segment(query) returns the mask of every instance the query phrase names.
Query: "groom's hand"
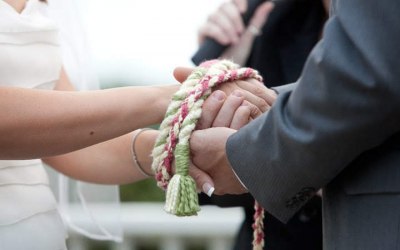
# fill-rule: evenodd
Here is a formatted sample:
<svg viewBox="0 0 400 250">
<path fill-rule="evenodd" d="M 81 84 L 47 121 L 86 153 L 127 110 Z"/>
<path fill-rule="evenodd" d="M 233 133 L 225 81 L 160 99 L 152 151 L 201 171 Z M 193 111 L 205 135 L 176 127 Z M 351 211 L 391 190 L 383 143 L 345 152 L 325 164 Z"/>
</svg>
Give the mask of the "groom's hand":
<svg viewBox="0 0 400 250">
<path fill-rule="evenodd" d="M 231 133 L 245 125 L 253 118 L 259 116 L 263 112 L 269 109 L 276 99 L 275 91 L 265 88 L 263 84 L 255 80 L 250 80 L 254 82 L 238 81 L 233 84 L 223 84 L 231 87 L 224 90 L 216 90 L 204 101 L 202 115 L 197 124 L 196 129 L 204 129 L 212 127 L 221 127 L 219 128 L 196 131 L 192 134 L 190 141 L 192 157 L 194 163 L 189 170 L 189 174 L 195 179 L 198 189 L 202 191 L 210 196 L 214 190 L 214 185 L 216 185 L 216 194 L 222 194 L 226 193 L 237 194 L 247 192 L 247 190 L 243 187 L 230 166 L 225 154 L 225 146 L 226 140 Z M 181 82 L 185 81 L 188 76 L 193 70 L 189 68 L 176 68 L 174 71 L 174 77 Z M 225 93 L 229 93 L 228 97 Z"/>
<path fill-rule="evenodd" d="M 204 129 L 212 127 L 227 127 L 235 129 L 238 129 L 247 124 L 253 116 L 258 116 L 260 111 L 255 105 L 251 104 L 245 100 L 243 94 L 239 91 L 234 91 L 231 95 L 227 97 L 223 91 L 215 90 L 205 101 L 202 108 L 202 114 L 197 124 L 196 129 Z"/>
<path fill-rule="evenodd" d="M 214 193 L 219 195 L 226 194 L 241 194 L 247 192 L 246 188 L 241 183 L 232 169 L 227 158 L 225 148 L 226 142 L 229 136 L 237 131 L 229 128 L 220 128 L 211 128 L 203 130 L 198 130 L 193 133 L 190 139 L 190 147 L 192 155 L 192 160 L 195 166 L 202 171 L 208 174 L 205 179 L 199 178 L 196 179 L 198 186 L 206 186 L 204 185 L 210 177 L 213 181 L 215 189 Z"/>
<path fill-rule="evenodd" d="M 227 97 L 223 91 L 216 90 L 204 101 L 202 115 L 197 124 L 196 129 L 203 129 L 211 127 L 228 127 L 238 129 L 248 123 L 251 118 L 251 114 L 254 112 L 259 112 L 257 108 L 246 101 L 244 99 L 243 95 L 238 91 Z M 197 185 L 197 188 L 210 196 L 214 190 L 214 183 L 212 178 L 206 173 L 192 164 L 189 169 L 189 173 L 194 179 Z"/>
<path fill-rule="evenodd" d="M 227 97 L 223 91 L 215 90 L 205 101 L 202 108 L 202 114 L 197 124 L 196 129 L 203 129 L 211 127 L 229 127 L 234 129 L 238 129 L 248 123 L 252 115 L 258 115 L 259 109 L 245 100 L 243 94 L 237 90 Z M 214 191 L 214 181 L 207 173 L 192 164 L 189 169 L 189 173 L 194 179 L 197 185 L 197 189 L 202 191 L 210 196 Z"/>
</svg>

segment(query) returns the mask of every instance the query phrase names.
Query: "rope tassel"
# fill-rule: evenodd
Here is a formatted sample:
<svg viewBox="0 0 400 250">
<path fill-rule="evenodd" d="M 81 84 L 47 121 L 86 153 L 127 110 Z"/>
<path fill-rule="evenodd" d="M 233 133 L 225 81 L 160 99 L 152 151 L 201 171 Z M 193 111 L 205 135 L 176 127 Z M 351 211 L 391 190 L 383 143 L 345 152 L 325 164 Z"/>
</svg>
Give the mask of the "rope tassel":
<svg viewBox="0 0 400 250">
<path fill-rule="evenodd" d="M 196 185 L 193 179 L 189 176 L 184 176 L 176 174 L 171 180 L 168 187 L 166 197 L 165 211 L 172 214 L 179 216 L 188 216 L 197 215 L 197 213 L 200 209 L 198 202 L 198 198 L 196 190 Z"/>
<path fill-rule="evenodd" d="M 152 166 L 158 186 L 166 191 L 165 211 L 178 216 L 189 216 L 196 215 L 200 210 L 195 180 L 189 175 L 190 157 L 190 150 L 189 139 L 201 115 L 203 102 L 211 93 L 213 88 L 227 82 L 231 82 L 236 80 L 252 78 L 262 81 L 262 78 L 257 71 L 250 68 L 239 68 L 239 66 L 228 60 L 214 60 L 204 62 L 194 70 L 180 88 L 174 95 L 163 120 L 160 126 L 160 133 L 157 139 L 152 153 L 153 161 Z M 258 250 L 263 248 L 263 233 L 262 229 L 263 209 L 259 206 L 260 210 L 256 208 L 257 219 L 255 216 L 254 233 L 255 239 L 253 243 L 253 247 Z M 173 175 L 172 166 L 174 160 L 176 168 Z"/>
</svg>

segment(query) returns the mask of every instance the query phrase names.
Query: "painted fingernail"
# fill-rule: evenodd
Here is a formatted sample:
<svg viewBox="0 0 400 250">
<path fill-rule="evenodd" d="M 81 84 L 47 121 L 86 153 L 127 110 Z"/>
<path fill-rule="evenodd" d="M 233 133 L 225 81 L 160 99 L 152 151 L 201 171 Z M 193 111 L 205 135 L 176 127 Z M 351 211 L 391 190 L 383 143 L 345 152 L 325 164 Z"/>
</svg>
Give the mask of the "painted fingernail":
<svg viewBox="0 0 400 250">
<path fill-rule="evenodd" d="M 215 190 L 215 189 L 210 183 L 206 183 L 204 184 L 203 184 L 202 188 L 204 193 L 206 194 L 210 197 L 211 197 L 213 193 Z"/>
<path fill-rule="evenodd" d="M 218 101 L 222 101 L 224 98 L 224 94 L 223 93 L 219 91 L 215 91 L 213 94 L 213 97 L 217 99 Z"/>
</svg>

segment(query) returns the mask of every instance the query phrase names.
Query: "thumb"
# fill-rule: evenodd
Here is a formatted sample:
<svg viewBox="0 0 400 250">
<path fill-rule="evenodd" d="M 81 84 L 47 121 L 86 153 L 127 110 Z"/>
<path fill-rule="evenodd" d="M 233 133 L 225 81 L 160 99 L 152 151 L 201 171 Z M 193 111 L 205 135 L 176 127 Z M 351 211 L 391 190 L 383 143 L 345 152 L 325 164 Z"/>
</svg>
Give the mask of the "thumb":
<svg viewBox="0 0 400 250">
<path fill-rule="evenodd" d="M 183 83 L 191 73 L 193 70 L 192 68 L 184 67 L 178 67 L 174 69 L 173 74 L 174 78 L 181 83 Z"/>
<path fill-rule="evenodd" d="M 262 28 L 267 20 L 269 15 L 273 9 L 275 5 L 273 2 L 268 1 L 268 2 L 262 4 L 258 7 L 257 8 L 252 18 L 251 19 L 249 24 L 260 29 Z"/>
<path fill-rule="evenodd" d="M 192 164 L 189 169 L 189 175 L 195 180 L 197 188 L 197 190 L 200 190 L 206 194 L 207 194 L 210 198 L 215 190 L 214 185 L 214 183 L 210 176 L 205 172 L 201 170 L 194 165 Z"/>
</svg>

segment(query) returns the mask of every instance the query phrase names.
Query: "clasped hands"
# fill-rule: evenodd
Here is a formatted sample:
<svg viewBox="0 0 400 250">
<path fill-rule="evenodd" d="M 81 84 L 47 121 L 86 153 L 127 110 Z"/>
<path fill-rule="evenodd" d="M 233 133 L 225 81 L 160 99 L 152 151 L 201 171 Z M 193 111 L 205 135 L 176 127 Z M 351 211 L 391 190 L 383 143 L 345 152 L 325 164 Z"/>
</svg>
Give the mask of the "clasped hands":
<svg viewBox="0 0 400 250">
<path fill-rule="evenodd" d="M 189 174 L 195 179 L 198 190 L 202 191 L 210 196 L 213 192 L 218 195 L 227 194 L 240 194 L 248 191 L 242 184 L 232 169 L 226 155 L 225 146 L 229 137 L 242 127 L 265 112 L 269 110 L 277 97 L 275 92 L 265 87 L 262 83 L 252 79 L 245 80 L 247 81 L 240 80 L 230 83 L 226 83 L 222 85 L 209 96 L 204 102 L 202 115 L 197 124 L 196 131 L 193 132 L 190 141 L 190 145 L 192 164 L 189 169 Z M 175 68 L 174 75 L 178 81 L 183 82 L 191 72 L 191 68 Z"/>
</svg>

